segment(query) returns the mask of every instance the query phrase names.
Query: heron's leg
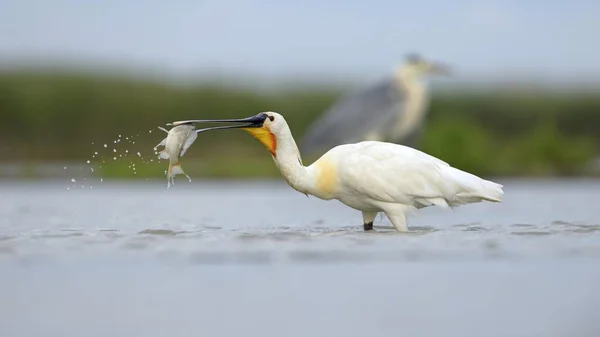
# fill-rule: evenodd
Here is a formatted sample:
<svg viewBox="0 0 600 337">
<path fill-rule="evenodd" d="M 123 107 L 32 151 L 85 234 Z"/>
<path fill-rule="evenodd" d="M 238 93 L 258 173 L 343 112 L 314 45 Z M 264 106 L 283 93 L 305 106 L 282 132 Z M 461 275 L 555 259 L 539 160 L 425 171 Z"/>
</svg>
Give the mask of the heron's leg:
<svg viewBox="0 0 600 337">
<path fill-rule="evenodd" d="M 377 212 L 362 212 L 363 219 L 363 223 L 364 231 L 368 231 L 373 230 L 373 223 L 377 215 Z"/>
</svg>

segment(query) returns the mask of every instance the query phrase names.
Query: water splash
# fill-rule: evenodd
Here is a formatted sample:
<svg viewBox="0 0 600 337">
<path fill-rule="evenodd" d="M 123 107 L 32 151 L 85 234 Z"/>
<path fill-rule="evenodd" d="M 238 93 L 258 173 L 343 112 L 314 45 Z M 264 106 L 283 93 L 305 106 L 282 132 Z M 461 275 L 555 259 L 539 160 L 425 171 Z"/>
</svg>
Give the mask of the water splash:
<svg viewBox="0 0 600 337">
<path fill-rule="evenodd" d="M 111 163 L 111 166 L 120 164 L 122 159 L 127 158 L 127 162 L 123 162 L 131 173 L 132 177 L 137 176 L 140 164 L 147 164 L 155 162 L 152 155 L 147 156 L 142 149 L 135 149 L 136 138 L 140 134 L 132 134 L 128 136 L 119 133 L 113 140 L 107 140 L 107 142 L 99 142 L 97 146 L 101 149 L 92 149 L 89 159 L 84 159 L 85 162 L 78 168 L 84 176 L 82 177 L 72 177 L 67 190 L 74 190 L 74 188 L 83 189 L 93 189 L 91 181 L 85 176 L 98 176 L 99 182 L 103 184 L 102 170 L 106 169 L 107 162 Z M 110 147 L 108 145 L 111 141 L 114 145 Z M 83 186 L 79 181 L 86 181 Z M 69 169 L 65 165 L 64 170 Z M 148 133 L 152 133 L 151 129 Z"/>
</svg>

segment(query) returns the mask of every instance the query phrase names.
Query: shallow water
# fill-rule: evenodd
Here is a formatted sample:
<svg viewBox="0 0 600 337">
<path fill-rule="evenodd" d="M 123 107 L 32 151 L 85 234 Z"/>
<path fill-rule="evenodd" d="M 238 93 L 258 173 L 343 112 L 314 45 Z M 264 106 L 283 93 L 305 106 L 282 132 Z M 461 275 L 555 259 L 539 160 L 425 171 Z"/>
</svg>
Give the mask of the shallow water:
<svg viewBox="0 0 600 337">
<path fill-rule="evenodd" d="M 127 183 L 98 182 L 81 188 L 65 182 L 23 183 L 0 183 L 0 330 L 0 336 L 105 336 L 244 335 L 277 336 L 363 336 L 367 335 L 454 336 L 593 336 L 600 328 L 600 208 L 600 181 L 498 181 L 506 186 L 504 204 L 485 203 L 460 207 L 453 211 L 429 208 L 409 218 L 410 233 L 396 233 L 386 218 L 376 220 L 376 233 L 363 233 L 361 214 L 335 201 L 323 201 L 295 192 L 281 182 L 213 182 L 180 180 L 167 191 L 165 182 Z"/>
</svg>

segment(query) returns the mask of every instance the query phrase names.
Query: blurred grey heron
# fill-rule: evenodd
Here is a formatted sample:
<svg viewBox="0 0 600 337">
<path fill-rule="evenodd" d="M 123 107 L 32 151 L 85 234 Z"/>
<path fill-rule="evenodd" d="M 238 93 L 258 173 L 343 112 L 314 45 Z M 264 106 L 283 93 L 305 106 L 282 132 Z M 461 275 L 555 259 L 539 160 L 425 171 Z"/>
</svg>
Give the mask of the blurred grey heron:
<svg viewBox="0 0 600 337">
<path fill-rule="evenodd" d="M 429 105 L 429 91 L 427 85 L 421 80 L 428 74 L 448 75 L 450 72 L 447 66 L 434 62 L 426 60 L 415 54 L 410 54 L 402 65 L 394 70 L 392 78 L 385 79 L 373 86 L 346 96 L 333 106 L 318 120 L 307 131 L 302 142 L 302 150 L 308 153 L 316 153 L 321 150 L 327 150 L 338 145 L 366 140 L 374 140 L 391 142 L 414 147 Z"/>
</svg>

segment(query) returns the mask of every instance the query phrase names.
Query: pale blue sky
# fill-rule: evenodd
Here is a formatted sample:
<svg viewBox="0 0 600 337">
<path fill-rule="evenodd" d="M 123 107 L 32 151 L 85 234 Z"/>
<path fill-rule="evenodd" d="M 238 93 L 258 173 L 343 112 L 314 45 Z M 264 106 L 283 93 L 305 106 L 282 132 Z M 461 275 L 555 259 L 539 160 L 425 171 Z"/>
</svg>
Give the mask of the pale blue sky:
<svg viewBox="0 0 600 337">
<path fill-rule="evenodd" d="M 521 0 L 493 1 L 440 0 L 410 1 L 386 0 L 354 1 L 201 0 L 195 1 L 106 0 L 100 1 L 66 0 L 2 0 L 0 4 L 0 59 L 13 60 L 25 57 L 43 59 L 48 57 L 113 62 L 160 69 L 173 73 L 204 70 L 232 72 L 237 71 L 264 76 L 284 76 L 296 74 L 336 74 L 363 77 L 381 76 L 408 52 L 417 51 L 426 56 L 453 64 L 464 78 L 525 72 L 555 78 L 600 77 L 600 0 L 563 1 Z"/>
</svg>

